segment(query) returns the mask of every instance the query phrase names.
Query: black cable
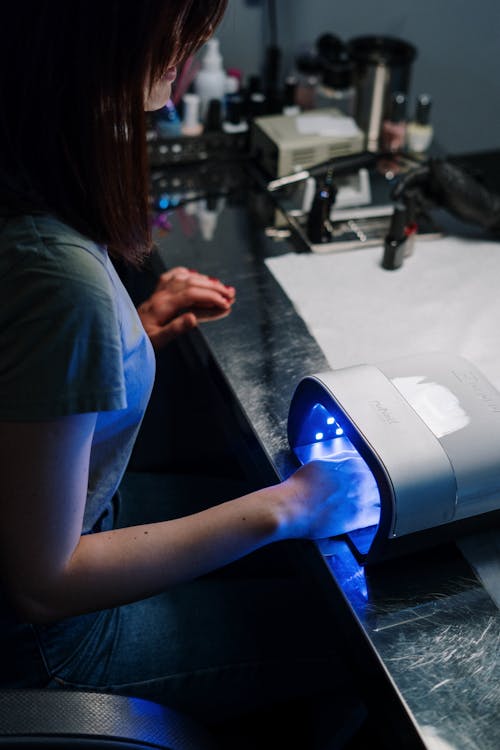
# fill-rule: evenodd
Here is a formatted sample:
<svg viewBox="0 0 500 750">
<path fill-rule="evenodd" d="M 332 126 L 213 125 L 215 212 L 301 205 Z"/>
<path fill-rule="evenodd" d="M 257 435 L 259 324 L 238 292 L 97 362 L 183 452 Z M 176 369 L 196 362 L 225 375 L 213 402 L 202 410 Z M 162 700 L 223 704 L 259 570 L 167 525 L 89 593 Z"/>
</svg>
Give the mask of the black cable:
<svg viewBox="0 0 500 750">
<path fill-rule="evenodd" d="M 351 174 L 364 167 L 369 168 L 373 166 L 377 161 L 390 158 L 393 159 L 399 156 L 403 157 L 407 161 L 413 162 L 412 157 L 403 152 L 392 152 L 380 151 L 374 152 L 364 151 L 332 158 L 309 167 L 296 173 L 292 173 L 272 180 L 267 184 L 268 191 L 273 191 L 290 184 L 302 181 L 310 177 L 319 177 L 325 174 L 332 168 L 336 176 Z"/>
</svg>

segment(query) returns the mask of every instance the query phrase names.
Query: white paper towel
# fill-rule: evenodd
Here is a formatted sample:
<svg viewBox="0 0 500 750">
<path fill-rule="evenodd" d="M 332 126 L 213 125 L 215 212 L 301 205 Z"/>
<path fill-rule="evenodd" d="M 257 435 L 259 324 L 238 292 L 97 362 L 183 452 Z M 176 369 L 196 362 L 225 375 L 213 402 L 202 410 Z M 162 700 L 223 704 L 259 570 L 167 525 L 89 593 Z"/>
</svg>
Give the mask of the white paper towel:
<svg viewBox="0 0 500 750">
<path fill-rule="evenodd" d="M 417 241 L 414 253 L 406 259 L 400 269 L 388 271 L 381 268 L 382 247 L 372 247 L 327 255 L 294 253 L 270 259 L 266 263 L 294 305 L 323 351 L 331 367 L 338 368 L 364 363 L 376 365 L 385 360 L 410 354 L 440 351 L 460 354 L 476 364 L 488 379 L 500 390 L 500 243 L 472 241 L 454 238 Z"/>
</svg>

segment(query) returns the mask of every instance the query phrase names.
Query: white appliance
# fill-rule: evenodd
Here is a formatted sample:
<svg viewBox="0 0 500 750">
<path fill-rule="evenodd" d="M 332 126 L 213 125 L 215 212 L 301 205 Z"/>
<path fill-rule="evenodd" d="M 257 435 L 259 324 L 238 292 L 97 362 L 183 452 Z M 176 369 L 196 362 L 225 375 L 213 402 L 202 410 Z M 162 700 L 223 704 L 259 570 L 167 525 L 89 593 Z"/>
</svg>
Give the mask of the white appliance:
<svg viewBox="0 0 500 750">
<path fill-rule="evenodd" d="M 291 400 L 288 418 L 288 436 L 291 449 L 301 464 L 316 459 L 338 460 L 348 451 L 360 458 L 365 471 L 368 498 L 360 496 L 360 510 L 355 527 L 346 534 L 358 559 L 368 565 L 454 537 L 487 524 L 500 524 L 500 394 L 472 363 L 458 355 L 435 352 L 400 358 L 374 366 L 358 365 L 308 376 L 300 381 Z"/>
</svg>

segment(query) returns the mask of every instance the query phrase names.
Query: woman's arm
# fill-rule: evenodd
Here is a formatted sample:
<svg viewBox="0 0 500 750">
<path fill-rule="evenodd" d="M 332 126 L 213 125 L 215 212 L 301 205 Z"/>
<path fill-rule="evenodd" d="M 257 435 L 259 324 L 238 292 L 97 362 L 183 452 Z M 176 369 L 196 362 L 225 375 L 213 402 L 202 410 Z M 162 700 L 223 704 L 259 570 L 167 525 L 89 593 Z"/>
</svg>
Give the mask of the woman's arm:
<svg viewBox="0 0 500 750">
<path fill-rule="evenodd" d="M 180 519 L 80 536 L 87 490 L 90 449 L 96 418 L 95 414 L 83 414 L 37 423 L 0 423 L 0 494 L 2 505 L 2 523 L 0 527 L 0 547 L 2 575 L 15 607 L 24 618 L 37 622 L 47 622 L 67 616 L 118 605 L 153 595 L 173 584 L 194 578 L 230 562 L 268 543 L 291 537 L 321 538 L 345 531 L 346 517 L 338 512 L 349 496 L 354 497 L 352 475 L 347 479 L 333 462 L 315 462 L 305 466 L 284 482 Z"/>
</svg>

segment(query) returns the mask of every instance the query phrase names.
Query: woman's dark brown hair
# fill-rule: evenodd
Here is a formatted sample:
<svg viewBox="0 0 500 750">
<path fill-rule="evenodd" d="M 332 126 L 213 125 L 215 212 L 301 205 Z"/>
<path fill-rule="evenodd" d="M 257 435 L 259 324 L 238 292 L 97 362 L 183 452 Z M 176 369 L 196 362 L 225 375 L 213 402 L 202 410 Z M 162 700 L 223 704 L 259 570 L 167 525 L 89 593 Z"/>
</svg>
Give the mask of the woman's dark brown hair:
<svg viewBox="0 0 500 750">
<path fill-rule="evenodd" d="M 135 262 L 149 250 L 151 239 L 148 206 L 148 171 L 145 137 L 144 91 L 172 65 L 177 64 L 200 47 L 212 33 L 222 16 L 227 0 L 15 0 L 3 6 L 0 27 L 0 202 L 9 210 L 49 210 L 96 242 L 107 244 L 113 254 Z"/>
</svg>

